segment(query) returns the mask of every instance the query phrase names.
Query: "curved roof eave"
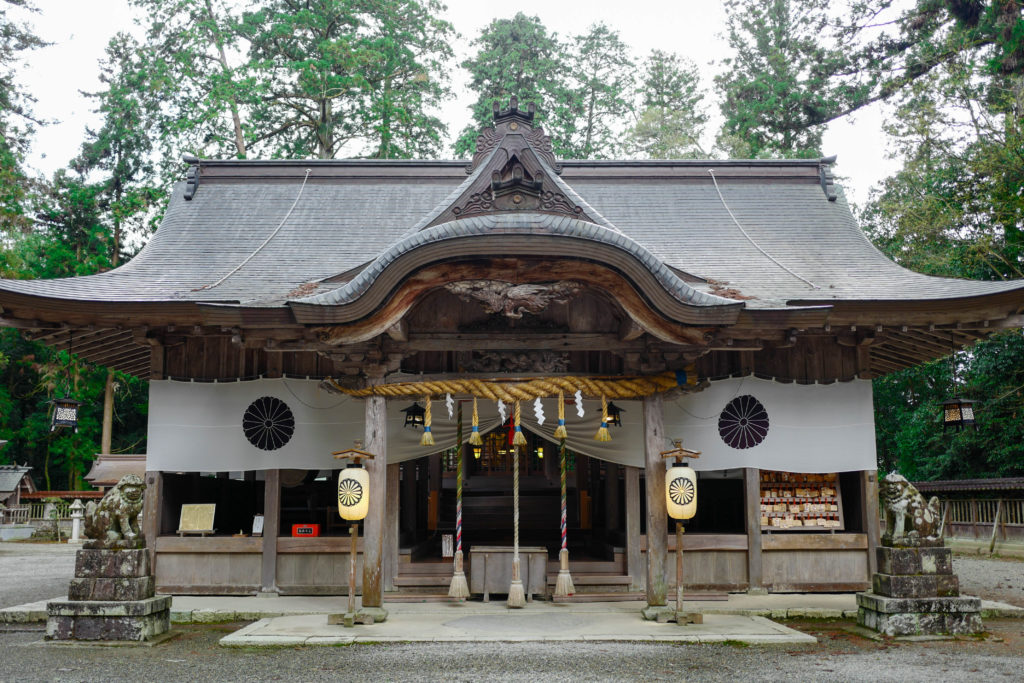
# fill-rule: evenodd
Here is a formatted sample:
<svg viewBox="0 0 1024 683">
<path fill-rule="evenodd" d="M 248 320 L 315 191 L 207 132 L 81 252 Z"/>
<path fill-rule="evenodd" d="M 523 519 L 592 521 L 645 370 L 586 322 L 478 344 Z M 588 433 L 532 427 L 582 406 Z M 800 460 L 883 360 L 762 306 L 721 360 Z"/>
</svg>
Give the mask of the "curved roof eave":
<svg viewBox="0 0 1024 683">
<path fill-rule="evenodd" d="M 350 281 L 330 291 L 287 301 L 293 309 L 304 307 L 353 307 L 370 293 L 390 269 L 398 267 L 400 278 L 427 262 L 439 260 L 437 254 L 427 255 L 424 249 L 444 245 L 444 259 L 516 254 L 531 251 L 530 245 L 543 246 L 536 255 L 554 255 L 553 244 L 571 241 L 576 248 L 565 250 L 565 255 L 601 263 L 619 271 L 631 271 L 635 275 L 646 274 L 651 283 L 647 286 L 632 278 L 648 299 L 667 303 L 674 308 L 706 311 L 702 321 L 711 324 L 732 324 L 744 306 L 743 302 L 698 291 L 684 281 L 644 247 L 620 232 L 582 220 L 540 213 L 505 213 L 470 217 L 447 222 L 410 234 L 383 252 Z M 421 252 L 428 257 L 416 260 L 415 255 Z M 388 292 L 381 292 L 375 299 L 385 297 Z M 587 251 L 582 255 L 579 248 L 585 246 Z M 495 244 L 495 239 L 501 240 L 504 244 Z M 361 310 L 363 316 L 371 310 Z"/>
</svg>

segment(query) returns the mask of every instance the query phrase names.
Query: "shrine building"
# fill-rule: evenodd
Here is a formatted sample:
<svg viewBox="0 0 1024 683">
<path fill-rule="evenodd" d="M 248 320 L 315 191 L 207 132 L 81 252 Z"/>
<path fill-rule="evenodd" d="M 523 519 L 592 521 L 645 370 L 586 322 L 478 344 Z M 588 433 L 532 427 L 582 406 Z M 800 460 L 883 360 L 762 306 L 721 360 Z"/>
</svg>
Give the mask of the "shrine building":
<svg viewBox="0 0 1024 683">
<path fill-rule="evenodd" d="M 1024 325 L 1024 281 L 984 282 L 926 276 L 899 267 L 868 242 L 831 172 L 834 158 L 795 160 L 570 161 L 556 159 L 544 130 L 513 100 L 479 136 L 473 161 L 342 160 L 258 161 L 189 159 L 187 178 L 176 186 L 159 229 L 133 260 L 107 273 L 58 280 L 0 281 L 2 318 L 34 339 L 150 381 L 145 523 L 160 592 L 216 594 L 344 594 L 348 588 L 347 525 L 338 517 L 338 461 L 331 456 L 360 438 L 369 453 L 369 508 L 359 539 L 363 603 L 378 607 L 392 591 L 445 593 L 452 574 L 451 543 L 459 531 L 471 585 L 498 592 L 512 542 L 522 545 L 529 593 L 551 593 L 563 537 L 559 404 L 565 429 L 565 534 L 576 593 L 664 601 L 674 579 L 674 533 L 666 510 L 663 457 L 675 440 L 697 452 L 697 513 L 685 526 L 685 583 L 688 591 L 848 591 L 868 588 L 879 534 L 872 379 L 962 349 L 996 331 Z M 216 505 L 209 534 L 178 533 L 183 505 Z M 470 444 L 474 398 L 480 444 Z"/>
</svg>

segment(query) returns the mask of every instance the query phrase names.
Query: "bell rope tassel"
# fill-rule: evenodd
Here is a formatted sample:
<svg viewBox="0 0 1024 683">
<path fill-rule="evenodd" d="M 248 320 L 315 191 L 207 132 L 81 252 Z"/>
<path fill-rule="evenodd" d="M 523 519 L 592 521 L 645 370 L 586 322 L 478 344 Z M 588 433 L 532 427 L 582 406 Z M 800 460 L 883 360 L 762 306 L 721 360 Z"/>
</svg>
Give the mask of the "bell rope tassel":
<svg viewBox="0 0 1024 683">
<path fill-rule="evenodd" d="M 473 403 L 473 410 L 471 432 L 469 439 L 469 444 L 476 446 L 482 445 L 482 440 L 479 431 L 479 420 L 477 402 L 477 400 L 474 396 Z"/>
<path fill-rule="evenodd" d="M 558 398 L 558 425 L 554 432 L 554 437 L 558 439 L 564 439 L 568 436 L 565 426 L 564 394 L 559 391 Z"/>
<path fill-rule="evenodd" d="M 421 446 L 432 446 L 436 444 L 431 430 L 432 418 L 431 400 L 429 394 L 425 398 L 424 432 L 421 438 L 420 443 Z"/>
<path fill-rule="evenodd" d="M 464 600 L 470 596 L 468 583 L 464 572 L 462 546 L 462 509 L 463 487 L 463 458 L 464 448 L 462 439 L 463 429 L 463 421 L 462 405 L 460 401 L 458 408 L 457 439 L 457 468 L 456 529 L 455 536 L 456 546 L 454 556 L 454 569 L 449 591 L 449 597 L 460 601 Z"/>
<path fill-rule="evenodd" d="M 575 590 L 569 569 L 568 562 L 567 535 L 567 498 L 566 494 L 567 462 L 565 440 L 563 437 L 560 443 L 560 473 L 561 495 L 561 548 L 559 554 L 559 569 L 553 594 L 553 598 L 565 598 L 574 594 Z"/>
<path fill-rule="evenodd" d="M 508 608 L 523 608 L 526 602 L 524 588 L 521 580 L 519 550 L 519 448 L 515 447 L 513 451 L 513 497 L 514 509 L 513 522 L 514 526 L 513 563 L 513 573 L 507 603 Z M 517 409 L 519 404 L 517 400 Z"/>
<path fill-rule="evenodd" d="M 513 445 L 526 445 L 527 441 L 525 436 L 522 432 L 521 425 L 521 404 L 519 400 L 515 401 L 514 418 L 514 430 Z"/>
<path fill-rule="evenodd" d="M 608 419 L 607 400 L 603 393 L 601 398 L 602 414 L 600 427 L 595 435 L 594 439 L 603 442 L 608 442 L 612 440 L 611 436 L 608 429 Z M 429 402 L 428 404 L 428 415 L 429 413 Z"/>
</svg>

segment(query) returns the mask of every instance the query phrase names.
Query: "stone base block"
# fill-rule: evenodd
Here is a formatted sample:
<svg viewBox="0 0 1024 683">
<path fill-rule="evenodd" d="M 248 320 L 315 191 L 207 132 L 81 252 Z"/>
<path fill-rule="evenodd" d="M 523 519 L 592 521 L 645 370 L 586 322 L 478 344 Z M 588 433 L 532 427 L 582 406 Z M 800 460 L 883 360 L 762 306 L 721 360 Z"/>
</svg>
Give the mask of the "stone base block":
<svg viewBox="0 0 1024 683">
<path fill-rule="evenodd" d="M 876 551 L 878 562 L 878 572 L 883 574 L 902 575 L 915 575 L 919 574 L 934 575 L 949 575 L 953 574 L 952 559 L 952 550 L 948 548 L 901 548 L 877 547 Z"/>
<path fill-rule="evenodd" d="M 47 639 L 58 640 L 141 641 L 152 639 L 170 630 L 171 596 L 159 596 L 143 600 L 119 602 L 95 601 L 52 601 L 48 604 Z"/>
<path fill-rule="evenodd" d="M 872 586 L 875 594 L 897 598 L 915 598 L 954 597 L 959 595 L 959 586 L 958 577 L 954 575 L 897 575 L 877 573 L 872 576 Z"/>
<path fill-rule="evenodd" d="M 86 539 L 83 544 L 83 548 L 87 549 L 108 550 L 137 550 L 146 548 L 146 542 L 145 538 L 137 538 L 135 539 L 122 539 L 114 541 L 99 539 Z"/>
<path fill-rule="evenodd" d="M 144 577 L 151 574 L 148 550 L 142 549 L 111 550 L 107 549 L 82 549 L 76 553 L 75 576 L 81 578 L 111 578 Z"/>
<path fill-rule="evenodd" d="M 124 578 L 73 578 L 70 582 L 68 592 L 68 599 L 74 601 L 138 601 L 153 597 L 155 593 L 154 577 L 150 576 Z"/>
<path fill-rule="evenodd" d="M 981 604 L 980 598 L 968 597 L 922 598 L 896 598 L 869 593 L 861 593 L 857 595 L 858 611 L 858 624 L 889 636 L 933 635 L 946 634 L 960 635 L 977 633 L 983 630 L 980 614 Z"/>
</svg>

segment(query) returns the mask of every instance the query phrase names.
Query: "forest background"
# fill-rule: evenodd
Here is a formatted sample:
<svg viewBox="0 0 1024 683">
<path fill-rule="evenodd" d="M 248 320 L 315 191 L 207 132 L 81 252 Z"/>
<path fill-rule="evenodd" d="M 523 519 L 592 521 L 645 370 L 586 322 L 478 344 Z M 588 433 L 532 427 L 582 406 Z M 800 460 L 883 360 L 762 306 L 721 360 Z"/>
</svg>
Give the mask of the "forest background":
<svg viewBox="0 0 1024 683">
<path fill-rule="evenodd" d="M 638 56 L 614 27 L 600 22 L 561 36 L 527 13 L 494 20 L 473 37 L 470 57 L 457 61 L 451 45 L 457 33 L 436 0 L 128 0 L 140 18 L 139 31 L 114 35 L 98 68 L 102 87 L 89 94 L 102 123 L 86 130 L 78 153 L 68 165 L 45 177 L 29 170 L 27 158 L 48 123 L 33 112 L 32 84 L 19 80 L 19 66 L 45 44 L 33 30 L 31 0 L 0 0 L 0 276 L 12 278 L 64 277 L 102 272 L 130 259 L 156 230 L 170 187 L 181 178 L 183 153 L 208 158 L 431 158 L 469 155 L 495 100 L 534 101 L 561 158 L 819 158 L 826 126 L 883 103 L 894 172 L 872 188 L 866 200 L 853 207 L 867 236 L 892 259 L 924 273 L 980 279 L 1024 278 L 1024 2 L 1017 0 L 724 0 L 726 53 L 715 55 L 716 75 L 708 80 L 690 56 L 656 50 Z M 1016 329 L 940 360 L 874 380 L 879 469 L 918 479 L 1024 476 L 1024 336 Z M 146 383 L 26 340 L 14 329 L 0 329 L 0 438 L 7 439 L 0 462 L 28 463 L 46 489 L 77 489 L 97 452 L 145 452 Z M 955 392 L 977 401 L 978 429 L 944 434 L 938 405 Z M 472 124 L 450 131 L 441 112 L 452 96 L 451 75 L 456 68 L 469 73 Z M 49 432 L 49 399 L 67 392 L 83 402 L 78 431 Z M 114 427 L 102 434 L 104 392 L 113 393 Z"/>
</svg>

